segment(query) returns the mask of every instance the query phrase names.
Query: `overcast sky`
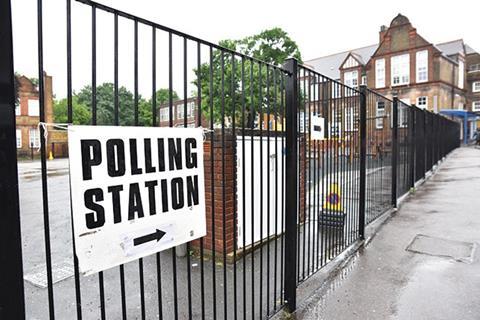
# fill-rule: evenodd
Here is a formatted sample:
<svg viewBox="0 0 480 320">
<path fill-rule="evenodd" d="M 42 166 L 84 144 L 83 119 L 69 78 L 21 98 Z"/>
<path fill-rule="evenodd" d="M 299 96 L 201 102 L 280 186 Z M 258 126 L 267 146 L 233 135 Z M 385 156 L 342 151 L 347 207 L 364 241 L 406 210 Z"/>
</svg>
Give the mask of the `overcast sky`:
<svg viewBox="0 0 480 320">
<path fill-rule="evenodd" d="M 99 2 L 193 35 L 215 43 L 223 39 L 237 39 L 274 27 L 282 27 L 299 45 L 304 60 L 377 43 L 379 29 L 382 24 L 388 25 L 399 12 L 407 16 L 420 35 L 430 42 L 437 43 L 463 38 L 473 49 L 480 50 L 480 40 L 478 18 L 480 10 L 480 1 L 471 0 L 443 1 L 396 0 L 353 1 L 339 0 L 333 1 L 273 0 L 211 1 L 100 0 Z M 53 77 L 54 92 L 58 98 L 66 96 L 66 63 L 65 0 L 44 0 L 44 70 Z M 37 76 L 37 40 L 36 0 L 12 0 L 14 38 L 15 68 L 17 72 L 31 76 Z M 73 85 L 76 90 L 91 82 L 90 7 L 73 0 Z M 113 81 L 113 18 L 105 14 L 98 14 L 97 32 L 98 52 L 97 64 L 98 82 Z M 120 84 L 133 89 L 133 24 L 120 19 L 119 70 Z M 147 97 L 151 91 L 151 30 L 146 28 L 139 28 L 140 92 Z M 157 60 L 157 87 L 167 86 L 167 64 L 164 45 L 167 38 L 158 33 Z M 174 55 L 174 87 L 182 95 L 182 42 L 175 40 Z M 194 46 L 189 43 L 189 69 L 195 65 Z M 189 71 L 189 81 L 193 80 L 193 74 Z M 189 91 L 194 89 L 189 85 Z"/>
</svg>

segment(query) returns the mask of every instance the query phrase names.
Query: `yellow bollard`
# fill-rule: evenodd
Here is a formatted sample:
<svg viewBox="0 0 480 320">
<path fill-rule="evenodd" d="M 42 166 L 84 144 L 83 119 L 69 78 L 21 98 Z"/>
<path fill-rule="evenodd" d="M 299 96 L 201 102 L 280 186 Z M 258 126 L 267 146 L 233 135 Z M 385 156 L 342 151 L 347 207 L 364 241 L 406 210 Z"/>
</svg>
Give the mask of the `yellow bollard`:
<svg viewBox="0 0 480 320">
<path fill-rule="evenodd" d="M 49 154 L 49 158 L 47 159 L 52 160 L 54 159 L 52 151 L 50 151 Z"/>
</svg>

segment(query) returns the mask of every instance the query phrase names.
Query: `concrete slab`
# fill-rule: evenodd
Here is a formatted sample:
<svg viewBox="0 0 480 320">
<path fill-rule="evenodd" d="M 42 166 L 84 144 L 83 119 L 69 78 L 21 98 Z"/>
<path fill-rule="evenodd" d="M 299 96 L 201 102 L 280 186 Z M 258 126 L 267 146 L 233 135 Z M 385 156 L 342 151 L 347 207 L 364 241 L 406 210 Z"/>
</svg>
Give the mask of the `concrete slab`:
<svg viewBox="0 0 480 320">
<path fill-rule="evenodd" d="M 430 255 L 434 256 L 452 258 L 457 261 L 461 262 L 472 263 L 476 246 L 474 243 L 444 239 L 440 238 L 423 235 L 417 235 L 412 241 L 406 249 L 406 250 L 417 253 Z"/>
</svg>

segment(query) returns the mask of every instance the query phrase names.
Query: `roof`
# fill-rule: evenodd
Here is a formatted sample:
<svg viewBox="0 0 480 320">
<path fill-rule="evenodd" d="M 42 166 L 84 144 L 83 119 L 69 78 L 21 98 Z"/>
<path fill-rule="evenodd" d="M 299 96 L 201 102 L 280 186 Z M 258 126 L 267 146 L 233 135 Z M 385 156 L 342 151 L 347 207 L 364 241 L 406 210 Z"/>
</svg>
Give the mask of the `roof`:
<svg viewBox="0 0 480 320">
<path fill-rule="evenodd" d="M 464 43 L 462 39 L 457 39 L 459 40 L 455 40 L 443 43 L 438 44 L 434 45 L 445 55 L 448 56 L 457 54 L 460 52 L 464 52 Z"/>
<path fill-rule="evenodd" d="M 336 80 L 340 79 L 340 67 L 350 52 L 357 60 L 365 65 L 370 59 L 378 47 L 378 44 L 368 46 L 342 52 L 306 61 L 305 60 L 305 65 L 309 66 L 319 73 Z M 463 39 L 459 39 L 434 45 L 447 58 L 452 61 L 454 61 L 448 56 L 454 55 L 460 52 L 466 52 L 464 53 L 469 54 L 477 52 L 463 42 Z"/>
<path fill-rule="evenodd" d="M 467 44 L 465 44 L 465 48 L 466 54 L 470 54 L 477 53 L 477 51 L 472 48 Z"/>
<path fill-rule="evenodd" d="M 372 45 L 343 52 L 322 57 L 306 61 L 305 60 L 305 64 L 311 67 L 316 71 L 324 75 L 333 79 L 340 79 L 340 72 L 339 68 L 349 53 L 351 53 L 361 62 L 365 63 L 369 61 L 372 55 L 378 47 L 378 43 L 374 45 Z"/>
</svg>

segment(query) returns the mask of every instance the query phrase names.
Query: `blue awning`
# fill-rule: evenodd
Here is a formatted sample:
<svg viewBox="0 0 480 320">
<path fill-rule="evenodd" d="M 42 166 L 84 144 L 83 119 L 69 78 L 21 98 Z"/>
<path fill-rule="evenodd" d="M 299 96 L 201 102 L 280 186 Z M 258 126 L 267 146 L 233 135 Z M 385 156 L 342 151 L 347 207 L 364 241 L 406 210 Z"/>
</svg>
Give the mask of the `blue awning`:
<svg viewBox="0 0 480 320">
<path fill-rule="evenodd" d="M 480 114 L 473 112 L 465 110 L 448 109 L 444 109 L 440 111 L 440 114 L 461 118 L 467 118 L 470 120 L 480 120 Z"/>
<path fill-rule="evenodd" d="M 443 115 L 457 118 L 461 120 L 463 124 L 463 143 L 467 144 L 468 142 L 468 122 L 478 120 L 480 120 L 480 114 L 478 113 L 473 112 L 465 110 L 448 109 L 444 109 L 440 111 L 440 114 L 444 114 Z"/>
</svg>

